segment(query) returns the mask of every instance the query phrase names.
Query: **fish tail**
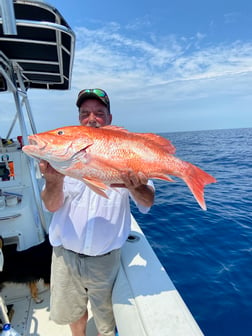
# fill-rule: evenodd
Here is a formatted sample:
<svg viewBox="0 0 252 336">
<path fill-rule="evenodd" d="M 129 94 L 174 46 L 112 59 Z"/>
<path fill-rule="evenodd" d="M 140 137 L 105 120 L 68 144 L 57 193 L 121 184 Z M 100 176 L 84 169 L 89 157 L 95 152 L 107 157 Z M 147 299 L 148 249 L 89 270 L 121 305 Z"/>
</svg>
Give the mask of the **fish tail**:
<svg viewBox="0 0 252 336">
<path fill-rule="evenodd" d="M 212 176 L 201 169 L 195 166 L 188 162 L 188 166 L 185 174 L 182 178 L 185 182 L 199 204 L 203 210 L 207 210 L 206 204 L 204 198 L 204 185 L 216 182 L 216 179 Z"/>
</svg>

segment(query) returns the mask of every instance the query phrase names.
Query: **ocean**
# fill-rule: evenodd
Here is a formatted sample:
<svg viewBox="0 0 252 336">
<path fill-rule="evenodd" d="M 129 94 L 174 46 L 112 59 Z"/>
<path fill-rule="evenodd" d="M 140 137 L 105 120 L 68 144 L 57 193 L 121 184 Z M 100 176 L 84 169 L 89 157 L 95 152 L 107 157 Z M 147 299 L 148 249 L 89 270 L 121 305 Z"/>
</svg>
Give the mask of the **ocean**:
<svg viewBox="0 0 252 336">
<path fill-rule="evenodd" d="M 155 203 L 149 213 L 145 215 L 140 214 L 134 207 L 132 212 L 164 267 L 205 335 L 210 336 L 246 336 L 252 335 L 252 128 L 232 129 L 170 133 L 160 134 L 171 140 L 177 150 L 175 155 L 181 159 L 195 164 L 215 177 L 219 182 L 205 186 L 205 198 L 207 206 L 207 212 L 202 210 L 183 181 L 175 177 L 175 183 L 154 180 L 156 191 Z"/>
</svg>

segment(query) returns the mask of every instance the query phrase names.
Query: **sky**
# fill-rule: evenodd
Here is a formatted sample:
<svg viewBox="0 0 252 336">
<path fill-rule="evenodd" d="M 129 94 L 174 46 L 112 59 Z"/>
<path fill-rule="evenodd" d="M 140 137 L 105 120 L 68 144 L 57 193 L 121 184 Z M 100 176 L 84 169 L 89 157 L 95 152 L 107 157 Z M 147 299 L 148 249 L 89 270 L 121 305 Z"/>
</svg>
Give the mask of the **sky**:
<svg viewBox="0 0 252 336">
<path fill-rule="evenodd" d="M 38 132 L 63 126 L 78 124 L 78 113 L 75 104 L 78 92 L 84 88 L 104 88 L 110 97 L 113 123 L 134 132 L 151 132 L 155 133 L 252 127 L 252 2 L 248 0 L 190 0 L 157 0 L 97 1 L 74 0 L 70 1 L 52 0 L 47 2 L 58 9 L 76 34 L 75 52 L 71 87 L 70 91 L 45 91 L 30 89 L 28 93 Z M 11 104 L 11 95 L 1 94 L 0 112 L 1 118 L 0 133 L 6 132 L 6 124 L 10 124 Z"/>
</svg>

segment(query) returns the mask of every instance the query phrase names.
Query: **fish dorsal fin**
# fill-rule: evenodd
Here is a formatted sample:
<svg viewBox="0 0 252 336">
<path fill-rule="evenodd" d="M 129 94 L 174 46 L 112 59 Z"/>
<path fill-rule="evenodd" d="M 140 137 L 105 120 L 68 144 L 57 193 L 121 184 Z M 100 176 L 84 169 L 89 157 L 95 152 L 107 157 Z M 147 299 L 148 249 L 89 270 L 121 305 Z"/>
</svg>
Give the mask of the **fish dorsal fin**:
<svg viewBox="0 0 252 336">
<path fill-rule="evenodd" d="M 168 139 L 164 138 L 163 137 L 153 133 L 137 133 L 135 134 L 141 137 L 146 139 L 147 140 L 152 141 L 156 144 L 160 146 L 170 154 L 174 154 L 176 150 L 176 149 Z"/>
<path fill-rule="evenodd" d="M 123 127 L 119 126 L 111 125 L 107 125 L 100 128 L 105 129 L 117 131 L 121 131 L 126 133 L 130 133 L 128 130 Z"/>
<path fill-rule="evenodd" d="M 140 137 L 146 139 L 144 140 L 152 141 L 156 144 L 160 146 L 170 154 L 174 154 L 176 150 L 176 149 L 169 140 L 159 135 L 152 133 L 132 133 L 130 132 L 126 129 L 122 127 L 112 125 L 108 125 L 108 126 L 101 127 L 109 130 L 120 131 L 129 134 L 136 135 Z"/>
<path fill-rule="evenodd" d="M 83 180 L 86 185 L 93 191 L 103 197 L 108 198 L 107 194 L 103 191 L 108 189 L 108 186 L 106 185 L 101 181 L 95 179 L 84 177 L 83 176 Z"/>
<path fill-rule="evenodd" d="M 140 137 L 146 139 L 144 140 L 152 141 L 156 144 L 162 147 L 170 154 L 174 154 L 176 152 L 176 148 L 172 145 L 171 141 L 161 136 L 154 133 L 132 133 L 130 132 L 126 129 L 120 126 L 108 125 L 108 126 L 101 127 L 109 130 L 118 131 L 120 131 L 129 134 L 136 135 Z"/>
</svg>

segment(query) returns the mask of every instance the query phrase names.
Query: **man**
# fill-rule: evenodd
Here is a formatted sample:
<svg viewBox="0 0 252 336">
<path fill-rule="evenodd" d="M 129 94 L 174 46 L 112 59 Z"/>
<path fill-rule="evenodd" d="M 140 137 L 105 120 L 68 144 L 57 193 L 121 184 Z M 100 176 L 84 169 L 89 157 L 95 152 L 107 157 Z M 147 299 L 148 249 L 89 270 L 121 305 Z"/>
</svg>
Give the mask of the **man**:
<svg viewBox="0 0 252 336">
<path fill-rule="evenodd" d="M 100 336 L 115 336 L 115 323 L 113 315 L 111 299 L 112 289 L 120 264 L 120 249 L 127 239 L 130 229 L 130 214 L 129 195 L 132 197 L 141 212 L 146 213 L 152 205 L 154 200 L 154 190 L 152 182 L 148 182 L 146 176 L 140 172 L 136 174 L 132 171 L 126 171 L 121 174 L 123 185 L 115 185 L 107 192 L 109 199 L 97 195 L 82 182 L 69 177 L 65 177 L 56 171 L 45 161 L 41 161 L 40 168 L 45 178 L 45 187 L 42 192 L 42 200 L 49 211 L 54 212 L 49 231 L 50 242 L 53 246 L 53 254 L 51 284 L 51 319 L 60 324 L 69 324 L 73 336 L 81 336 L 86 335 L 87 313 L 87 303 L 89 299 L 95 322 Z M 86 89 L 79 92 L 76 105 L 79 109 L 79 120 L 81 125 L 93 127 L 101 127 L 111 124 L 112 120 L 110 109 L 110 102 L 106 92 L 100 89 Z"/>
</svg>

